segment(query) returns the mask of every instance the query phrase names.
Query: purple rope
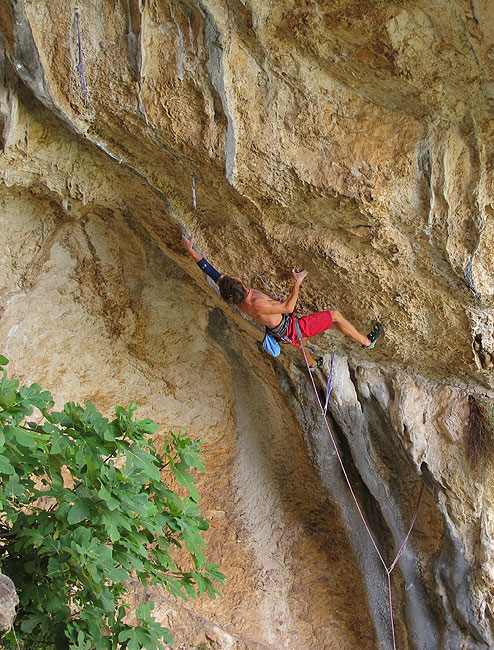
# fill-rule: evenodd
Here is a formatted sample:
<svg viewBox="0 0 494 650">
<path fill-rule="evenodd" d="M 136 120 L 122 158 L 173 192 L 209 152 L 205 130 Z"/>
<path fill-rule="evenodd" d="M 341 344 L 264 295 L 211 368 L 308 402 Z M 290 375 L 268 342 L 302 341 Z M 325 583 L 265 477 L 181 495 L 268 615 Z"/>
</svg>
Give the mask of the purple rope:
<svg viewBox="0 0 494 650">
<path fill-rule="evenodd" d="M 335 353 L 334 346 L 333 347 L 331 357 L 330 371 L 326 391 L 326 399 L 324 407 L 324 415 L 326 415 L 330 396 L 333 385 L 332 379 L 333 375 L 333 370 Z"/>
<path fill-rule="evenodd" d="M 313 375 L 310 371 L 310 368 L 304 348 L 302 346 L 302 350 L 309 373 L 316 397 L 319 406 L 323 415 L 326 426 L 345 478 L 356 506 L 369 537 L 382 563 L 385 570 L 387 571 L 387 566 L 379 550 L 371 532 L 366 522 L 351 484 L 338 449 L 332 432 L 330 428 L 321 402 L 318 394 Z"/>
<path fill-rule="evenodd" d="M 414 514 L 407 534 L 393 562 L 388 570 L 389 575 L 393 569 L 401 556 L 404 550 L 407 543 L 409 537 L 411 533 L 417 517 L 419 509 L 424 488 L 424 483 L 422 483 Z"/>
<path fill-rule="evenodd" d="M 395 630 L 393 616 L 392 590 L 391 585 L 391 579 L 390 572 L 387 572 L 389 602 L 390 618 L 392 635 L 393 645 L 394 650 L 396 650 L 396 645 Z"/>
<path fill-rule="evenodd" d="M 302 350 L 308 371 L 313 387 L 315 396 L 323 416 L 326 426 L 347 484 L 367 533 L 386 572 L 388 583 L 388 594 L 391 628 L 393 644 L 393 649 L 396 650 L 396 641 L 393 614 L 391 579 L 390 575 L 403 552 L 407 543 L 417 517 L 425 483 L 422 483 L 415 511 L 407 534 L 392 564 L 388 568 L 379 550 L 372 534 L 367 524 L 346 471 L 332 432 L 327 419 L 325 409 L 322 405 L 308 361 L 305 350 L 302 345 Z M 326 402 L 326 406 L 329 399 L 327 395 Z"/>
<path fill-rule="evenodd" d="M 84 98 L 85 104 L 87 104 L 88 96 L 88 90 L 86 84 L 84 69 L 83 58 L 82 46 L 81 41 L 80 20 L 79 11 L 76 7 L 75 14 L 77 26 L 78 38 L 79 64 L 78 62 L 77 68 L 79 75 L 82 89 L 82 93 Z"/>
</svg>

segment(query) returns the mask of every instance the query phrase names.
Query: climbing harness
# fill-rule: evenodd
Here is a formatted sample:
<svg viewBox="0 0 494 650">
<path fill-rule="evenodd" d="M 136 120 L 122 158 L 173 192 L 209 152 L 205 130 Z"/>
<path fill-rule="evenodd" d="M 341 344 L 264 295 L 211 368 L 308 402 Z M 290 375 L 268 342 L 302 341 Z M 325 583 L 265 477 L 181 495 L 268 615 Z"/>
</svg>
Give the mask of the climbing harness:
<svg viewBox="0 0 494 650">
<path fill-rule="evenodd" d="M 284 313 L 280 322 L 276 327 L 271 328 L 266 326 L 266 333 L 273 337 L 274 337 L 281 341 L 286 342 L 291 342 L 289 338 L 286 336 L 290 322 L 290 316 L 288 313 Z"/>
<path fill-rule="evenodd" d="M 290 320 L 289 314 L 283 314 L 280 324 L 274 328 L 265 327 L 265 335 L 262 344 L 264 349 L 270 354 L 275 357 L 279 356 L 281 350 L 279 342 L 287 343 L 291 343 L 290 337 L 286 336 Z"/>
<path fill-rule="evenodd" d="M 264 349 L 270 354 L 275 357 L 280 354 L 280 347 L 278 342 L 289 344 L 298 347 L 303 347 L 311 353 L 315 352 L 311 347 L 303 346 L 297 342 L 296 344 L 288 335 L 289 326 L 292 318 L 295 327 L 297 339 L 301 339 L 301 331 L 298 319 L 293 313 L 291 314 L 283 313 L 281 322 L 274 328 L 265 327 L 265 335 L 262 344 Z M 318 368 L 323 363 L 317 365 Z"/>
<path fill-rule="evenodd" d="M 77 27 L 78 39 L 78 44 L 79 60 L 77 68 L 79 74 L 84 102 L 85 106 L 89 105 L 88 104 L 88 90 L 86 84 L 84 69 L 83 58 L 82 46 L 81 39 L 80 20 L 80 16 L 78 7 L 75 7 L 75 15 Z"/>
<path fill-rule="evenodd" d="M 387 576 L 388 586 L 388 597 L 390 617 L 390 622 L 393 644 L 393 650 L 397 650 L 393 614 L 393 610 L 391 580 L 391 573 L 405 549 L 407 543 L 417 517 L 424 489 L 424 483 L 422 482 L 416 506 L 409 529 L 392 563 L 388 567 L 377 545 L 366 521 L 357 499 L 346 471 L 333 434 L 329 425 L 326 414 L 327 404 L 329 400 L 329 390 L 327 391 L 326 400 L 326 405 L 323 406 L 319 397 L 313 375 L 310 371 L 310 368 L 304 347 L 301 347 L 317 401 L 323 416 L 326 427 L 347 484 L 361 519 L 372 544 L 382 564 Z M 297 330 L 297 336 L 301 344 L 301 335 L 299 326 Z M 332 374 L 333 360 L 333 354 L 330 374 Z M 332 388 L 332 377 L 330 377 L 331 381 Z M 328 387 L 330 383 L 328 380 Z"/>
</svg>

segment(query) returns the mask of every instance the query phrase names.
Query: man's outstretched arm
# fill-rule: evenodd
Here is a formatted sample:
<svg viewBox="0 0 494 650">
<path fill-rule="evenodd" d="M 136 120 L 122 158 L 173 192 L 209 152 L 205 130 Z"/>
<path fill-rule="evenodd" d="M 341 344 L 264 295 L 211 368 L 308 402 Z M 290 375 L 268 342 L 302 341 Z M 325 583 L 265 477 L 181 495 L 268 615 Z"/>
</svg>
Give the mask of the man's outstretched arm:
<svg viewBox="0 0 494 650">
<path fill-rule="evenodd" d="M 208 261 L 194 250 L 193 245 L 194 235 L 192 232 L 190 238 L 188 238 L 182 233 L 182 242 L 185 248 L 189 254 L 196 262 L 201 269 L 216 283 L 217 283 L 222 276 Z"/>
<path fill-rule="evenodd" d="M 284 304 L 288 313 L 292 313 L 294 311 L 298 298 L 299 294 L 300 286 L 302 282 L 309 272 L 305 270 L 298 272 L 296 272 L 293 268 L 292 273 L 295 279 L 295 283 L 293 288 L 291 292 L 287 298 L 282 304 Z"/>
</svg>

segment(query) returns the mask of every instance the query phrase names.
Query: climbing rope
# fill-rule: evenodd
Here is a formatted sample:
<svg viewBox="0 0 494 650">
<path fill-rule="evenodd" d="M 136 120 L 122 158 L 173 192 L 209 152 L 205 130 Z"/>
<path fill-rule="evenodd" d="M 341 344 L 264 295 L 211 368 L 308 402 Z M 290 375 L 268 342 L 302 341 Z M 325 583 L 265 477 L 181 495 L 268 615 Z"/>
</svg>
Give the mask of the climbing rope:
<svg viewBox="0 0 494 650">
<path fill-rule="evenodd" d="M 335 352 L 335 347 L 333 344 L 331 355 L 330 370 L 326 390 L 326 398 L 324 408 L 324 416 L 326 416 L 330 396 L 333 386 L 333 382 L 332 380 L 333 376 L 333 372 Z"/>
<path fill-rule="evenodd" d="M 77 67 L 81 83 L 82 93 L 84 100 L 86 107 L 88 103 L 88 90 L 86 84 L 84 69 L 83 58 L 82 46 L 81 39 L 80 20 L 80 16 L 78 7 L 75 7 L 75 15 L 77 27 L 78 39 L 78 43 L 79 61 Z"/>
<path fill-rule="evenodd" d="M 271 287 L 266 278 L 264 274 L 258 271 L 257 275 L 261 280 L 264 284 L 275 300 L 280 300 L 276 293 Z"/>
<path fill-rule="evenodd" d="M 309 364 L 305 350 L 302 346 L 302 350 L 307 368 L 313 387 L 316 398 L 321 411 L 332 443 L 349 489 L 367 533 L 387 575 L 388 587 L 388 596 L 391 628 L 393 644 L 393 649 L 396 650 L 396 642 L 393 615 L 393 609 L 391 579 L 391 573 L 402 554 L 405 548 L 417 517 L 424 488 L 424 483 L 422 483 L 415 509 L 408 532 L 393 561 L 389 567 L 387 565 L 376 543 L 364 516 L 359 504 L 345 468 L 334 437 L 328 422 L 326 413 L 327 405 L 329 400 L 330 384 L 328 380 L 328 388 L 326 398 L 326 406 L 322 405 L 316 386 L 313 374 L 310 370 Z M 334 355 L 334 350 L 333 350 L 330 376 L 332 374 Z M 302 342 L 301 337 L 296 333 L 300 343 Z M 330 378 L 332 388 L 332 376 Z"/>
</svg>

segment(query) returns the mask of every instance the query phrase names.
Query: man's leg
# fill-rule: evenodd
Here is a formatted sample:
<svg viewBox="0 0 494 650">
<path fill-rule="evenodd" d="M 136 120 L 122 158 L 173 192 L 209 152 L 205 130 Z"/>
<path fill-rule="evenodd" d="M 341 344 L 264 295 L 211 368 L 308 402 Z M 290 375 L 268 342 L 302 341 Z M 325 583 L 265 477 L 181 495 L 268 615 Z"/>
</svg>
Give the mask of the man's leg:
<svg viewBox="0 0 494 650">
<path fill-rule="evenodd" d="M 330 312 L 333 318 L 333 323 L 337 329 L 339 329 L 342 333 L 365 346 L 369 346 L 371 342 L 368 338 L 360 333 L 339 311 L 335 310 Z"/>
<path fill-rule="evenodd" d="M 375 342 L 381 333 L 381 326 L 377 324 L 373 327 L 373 342 L 366 336 L 362 335 L 338 310 L 328 311 L 318 312 L 298 319 L 303 339 L 303 346 L 308 338 L 316 335 L 330 328 L 333 324 L 345 335 L 367 347 L 371 345 Z M 291 323 L 289 329 L 288 334 L 292 341 L 296 340 L 295 324 Z M 310 366 L 312 367 L 317 365 L 316 361 L 312 355 L 306 349 L 307 358 Z M 378 332 L 374 331 L 378 327 Z"/>
<path fill-rule="evenodd" d="M 305 352 L 309 366 L 313 367 L 317 365 L 317 363 L 310 351 L 307 349 L 305 349 Z M 307 339 L 303 337 L 302 342 L 302 344 L 305 348 L 308 344 L 307 343 Z M 303 357 L 304 355 L 304 350 L 300 350 Z"/>
<path fill-rule="evenodd" d="M 306 347 L 308 337 L 314 336 L 319 333 L 331 327 L 333 322 L 332 316 L 330 311 L 325 311 L 298 318 L 302 339 L 302 345 Z M 309 366 L 314 369 L 322 364 L 322 357 L 314 358 L 310 351 L 306 349 L 305 351 Z M 294 342 L 296 339 L 296 330 L 293 319 L 289 328 L 288 335 Z M 303 357 L 303 350 L 301 350 L 302 355 Z"/>
</svg>

